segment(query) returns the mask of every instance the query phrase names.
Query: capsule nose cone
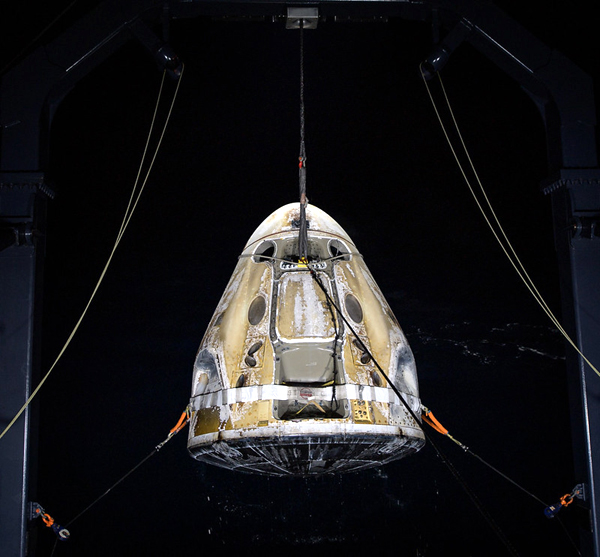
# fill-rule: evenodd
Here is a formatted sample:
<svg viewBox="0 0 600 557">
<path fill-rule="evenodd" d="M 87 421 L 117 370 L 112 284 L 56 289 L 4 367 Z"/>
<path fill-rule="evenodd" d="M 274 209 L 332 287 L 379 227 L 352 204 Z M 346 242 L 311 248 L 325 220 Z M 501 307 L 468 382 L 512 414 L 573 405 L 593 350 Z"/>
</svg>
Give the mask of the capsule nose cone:
<svg viewBox="0 0 600 557">
<path fill-rule="evenodd" d="M 300 211 L 299 203 L 291 203 L 281 207 L 269 215 L 256 229 L 248 241 L 244 249 L 244 253 L 252 250 L 256 243 L 269 237 L 296 230 L 298 230 Z M 313 205 L 308 204 L 306 210 L 309 232 L 317 231 L 339 237 L 356 247 L 346 232 L 333 218 L 324 211 Z"/>
</svg>

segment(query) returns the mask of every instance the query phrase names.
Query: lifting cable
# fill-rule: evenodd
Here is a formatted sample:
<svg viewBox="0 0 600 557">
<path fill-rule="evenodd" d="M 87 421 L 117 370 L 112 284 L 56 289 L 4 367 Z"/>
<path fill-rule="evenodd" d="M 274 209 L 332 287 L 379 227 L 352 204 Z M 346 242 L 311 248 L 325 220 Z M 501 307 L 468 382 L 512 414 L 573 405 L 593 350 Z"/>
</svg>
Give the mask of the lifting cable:
<svg viewBox="0 0 600 557">
<path fill-rule="evenodd" d="M 308 225 L 306 215 L 306 209 L 308 202 L 306 194 L 306 157 L 305 134 L 305 104 L 304 91 L 305 87 L 304 70 L 304 21 L 301 17 L 299 21 L 300 41 L 300 96 L 300 128 L 299 171 L 299 204 L 300 208 L 298 246 L 298 268 L 308 269 Z M 340 328 L 332 306 L 327 298 L 327 302 L 335 332 L 332 351 L 333 363 L 332 397 L 331 401 L 332 407 L 339 408 L 336 392 L 336 386 L 338 370 L 338 343 L 340 336 Z"/>
<path fill-rule="evenodd" d="M 163 72 L 160 88 L 144 150 L 127 208 L 120 227 L 117 237 L 110 254 L 90 297 L 81 315 L 55 360 L 30 396 L 0 435 L 0 439 L 6 434 L 29 405 L 50 375 L 61 358 L 78 330 L 103 280 L 114 255 L 135 210 L 145 187 L 163 139 L 179 89 L 184 69 L 183 65 L 173 96 L 158 142 L 144 178 L 136 194 L 146 156 L 148 151 L 148 147 L 153 131 L 158 108 L 161 100 L 166 71 Z"/>
<path fill-rule="evenodd" d="M 506 234 L 491 204 L 468 151 L 452 109 L 439 72 L 437 74 L 442 92 L 455 129 L 460 140 L 461 145 L 469 163 L 470 168 L 481 191 L 486 204 L 497 227 L 497 232 L 478 198 L 468 178 L 450 138 L 430 89 L 421 64 L 420 72 L 431 102 L 445 137 L 467 186 L 486 222 L 499 245 L 521 279 L 536 301 L 565 339 L 599 377 L 600 372 L 586 357 L 565 330 L 547 304 L 523 265 Z"/>
<path fill-rule="evenodd" d="M 306 192 L 306 158 L 305 135 L 305 114 L 304 91 L 304 22 L 301 18 L 299 23 L 300 33 L 300 140 L 299 165 L 299 183 L 300 205 L 299 234 L 298 253 L 299 251 L 299 261 L 306 263 L 308 260 L 308 245 L 307 230 L 306 211 L 307 201 Z"/>
</svg>

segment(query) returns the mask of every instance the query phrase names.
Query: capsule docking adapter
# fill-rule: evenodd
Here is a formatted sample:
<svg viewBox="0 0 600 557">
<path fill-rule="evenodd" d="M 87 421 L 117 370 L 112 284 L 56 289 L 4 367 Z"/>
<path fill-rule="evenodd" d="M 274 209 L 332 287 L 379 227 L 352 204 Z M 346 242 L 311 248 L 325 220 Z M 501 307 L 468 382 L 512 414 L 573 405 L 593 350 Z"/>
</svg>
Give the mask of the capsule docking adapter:
<svg viewBox="0 0 600 557">
<path fill-rule="evenodd" d="M 359 470 L 385 464 L 416 452 L 425 444 L 423 431 L 405 407 L 409 406 L 415 415 L 421 415 L 415 359 L 400 326 L 352 240 L 335 220 L 311 204 L 305 209 L 308 223 L 308 265 L 298 257 L 299 203 L 284 205 L 264 220 L 248 241 L 203 338 L 194 364 L 188 449 L 195 459 L 233 470 L 277 476 L 310 476 Z M 388 385 L 378 366 L 403 396 L 404 404 Z"/>
</svg>

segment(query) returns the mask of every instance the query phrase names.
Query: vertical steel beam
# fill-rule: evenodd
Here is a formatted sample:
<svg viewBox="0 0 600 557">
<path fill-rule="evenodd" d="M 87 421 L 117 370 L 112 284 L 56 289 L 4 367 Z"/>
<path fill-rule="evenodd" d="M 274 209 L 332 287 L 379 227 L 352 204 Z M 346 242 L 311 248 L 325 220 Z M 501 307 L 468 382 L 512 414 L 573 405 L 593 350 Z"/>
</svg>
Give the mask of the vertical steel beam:
<svg viewBox="0 0 600 557">
<path fill-rule="evenodd" d="M 0 291 L 0 378 L 2 385 L 2 395 L 0 401 L 0 425 L 3 432 L 30 395 L 33 382 L 38 382 L 35 375 L 39 336 L 37 332 L 40 314 L 38 304 L 41 285 L 40 275 L 41 269 L 40 260 L 43 256 L 44 242 L 38 231 L 45 217 L 45 195 L 42 174 L 2 174 L 0 185 L 0 232 L 2 236 L 4 249 L 0 252 L 0 275 L 2 287 Z M 2 439 L 2 449 L 0 453 L 0 491 L 2 498 L 0 509 L 0 535 L 2 555 L 24 557 L 27 553 L 28 508 L 30 497 L 31 453 L 35 451 L 36 444 L 31 442 L 31 419 L 33 408 L 27 408 Z"/>
<path fill-rule="evenodd" d="M 45 184 L 42 170 L 48 166 L 50 128 L 55 111 L 67 92 L 88 72 L 135 35 L 153 52 L 158 63 L 176 76 L 179 69 L 178 62 L 172 51 L 162 44 L 138 18 L 141 13 L 148 15 L 161 13 L 162 3 L 151 0 L 106 0 L 66 31 L 56 40 L 35 50 L 27 58 L 4 75 L 0 84 L 0 377 L 2 388 L 0 399 L 0 427 L 4 430 L 38 384 L 37 348 L 40 343 L 39 329 L 45 225 L 45 200 L 52 194 Z M 35 497 L 30 491 L 36 476 L 34 468 L 36 444 L 34 407 L 26 410 L 0 441 L 0 555 L 23 557 L 30 554 L 27 541 L 29 502 Z"/>
<path fill-rule="evenodd" d="M 600 367 L 600 170 L 596 169 L 562 170 L 559 178 L 551 183 L 547 189 L 552 192 L 555 239 L 559 262 L 563 305 L 563 324 L 583 354 L 596 368 Z M 572 348 L 568 345 L 567 360 L 575 470 L 577 480 L 585 484 L 586 498 L 585 504 L 589 509 L 589 520 L 582 524 L 581 553 L 586 556 L 600 556 L 599 504 L 600 500 L 600 378 L 588 363 Z"/>
</svg>

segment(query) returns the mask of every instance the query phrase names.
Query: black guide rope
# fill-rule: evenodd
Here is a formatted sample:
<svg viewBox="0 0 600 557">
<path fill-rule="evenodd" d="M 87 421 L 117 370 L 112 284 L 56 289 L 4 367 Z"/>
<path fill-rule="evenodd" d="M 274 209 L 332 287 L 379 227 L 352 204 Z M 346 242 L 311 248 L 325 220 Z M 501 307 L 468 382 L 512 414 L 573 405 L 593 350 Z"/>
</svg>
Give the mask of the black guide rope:
<svg viewBox="0 0 600 557">
<path fill-rule="evenodd" d="M 158 452 L 160 446 L 158 446 L 139 462 L 104 492 L 72 519 L 68 522 L 66 526 L 69 526 L 98 503 L 114 489 L 148 460 Z M 51 557 L 53 556 L 57 545 L 55 541 L 55 543 L 52 550 Z"/>
<path fill-rule="evenodd" d="M 77 515 L 66 524 L 69 526 L 94 506 L 102 499 L 106 496 L 115 488 L 121 483 L 130 475 L 134 472 L 148 460 L 159 451 L 158 447 L 153 450 L 118 480 Z"/>
<path fill-rule="evenodd" d="M 430 443 L 437 455 L 447 467 L 487 522 L 512 555 L 518 555 L 515 549 L 478 499 L 476 495 L 462 478 L 457 470 L 423 428 L 421 428 L 426 440 Z M 309 266 L 309 271 L 325 295 L 330 311 L 333 306 L 347 326 L 361 348 L 370 358 L 416 423 L 421 424 L 417 417 L 397 388 L 390 380 L 357 333 L 331 298 L 314 269 Z M 468 454 L 476 459 L 517 488 L 548 509 L 549 508 L 545 502 L 489 463 L 469 448 L 446 433 L 447 436 Z M 566 527 L 560 519 L 556 518 L 577 554 L 581 554 Z M 328 259 L 328 261 L 338 259 L 338 257 Z"/>
<path fill-rule="evenodd" d="M 122 476 L 105 491 L 80 512 L 66 524 L 65 528 L 73 523 L 86 513 L 106 496 L 148 460 L 158 452 L 176 435 L 188 424 L 191 416 L 191 411 L 189 405 L 181 416 L 177 424 L 170 431 L 167 437 L 160 443 L 146 456 L 127 472 Z M 56 548 L 56 541 L 52 550 L 51 557 L 54 553 Z"/>
<path fill-rule="evenodd" d="M 500 528 L 479 500 L 473 491 L 464 480 L 458 471 L 423 428 L 421 427 L 425 439 L 429 442 L 436 453 L 474 504 L 476 508 L 500 540 L 505 546 L 511 555 L 518 556 L 518 553 Z M 360 345 L 361 349 L 370 356 L 378 370 L 386 380 L 388 384 L 400 400 L 409 414 L 419 427 L 420 421 L 416 415 L 395 385 L 391 381 L 349 322 L 332 299 L 328 293 L 314 269 L 309 266 L 309 271 L 323 292 L 328 301 L 335 309 L 355 338 Z"/>
</svg>

